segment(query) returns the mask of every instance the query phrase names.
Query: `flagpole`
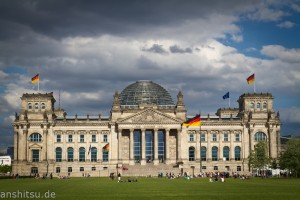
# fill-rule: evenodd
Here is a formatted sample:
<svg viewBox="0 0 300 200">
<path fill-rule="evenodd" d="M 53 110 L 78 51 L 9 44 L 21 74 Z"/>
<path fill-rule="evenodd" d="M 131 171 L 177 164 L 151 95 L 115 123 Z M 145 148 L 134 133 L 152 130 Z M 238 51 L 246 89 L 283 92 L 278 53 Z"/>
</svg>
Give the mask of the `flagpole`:
<svg viewBox="0 0 300 200">
<path fill-rule="evenodd" d="M 230 107 L 230 96 L 229 98 L 229 109 Z"/>
<path fill-rule="evenodd" d="M 255 80 L 254 81 L 254 93 L 256 93 Z"/>
<path fill-rule="evenodd" d="M 38 82 L 38 94 L 39 92 L 39 86 L 40 78 L 40 74 L 38 72 L 38 79 L 39 77 Z"/>
</svg>

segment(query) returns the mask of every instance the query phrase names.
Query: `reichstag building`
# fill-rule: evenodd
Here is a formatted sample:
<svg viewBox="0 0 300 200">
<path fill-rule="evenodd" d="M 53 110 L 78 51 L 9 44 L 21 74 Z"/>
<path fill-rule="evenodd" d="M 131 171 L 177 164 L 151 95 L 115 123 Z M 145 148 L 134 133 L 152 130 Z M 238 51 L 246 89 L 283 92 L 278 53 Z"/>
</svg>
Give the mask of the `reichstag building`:
<svg viewBox="0 0 300 200">
<path fill-rule="evenodd" d="M 214 116 L 201 116 L 201 128 L 196 126 L 183 126 L 182 123 L 188 120 L 183 94 L 179 91 L 175 103 L 167 90 L 152 81 L 142 80 L 128 86 L 120 93 L 116 92 L 113 99 L 110 117 L 94 116 L 70 116 L 62 109 L 55 109 L 55 100 L 53 93 L 23 94 L 20 113 L 16 113 L 14 124 L 14 150 L 13 173 L 21 175 L 46 174 L 51 173 L 55 176 L 107 176 L 111 173 L 120 173 L 124 176 L 155 176 L 159 173 L 175 172 L 174 174 L 186 172 L 190 175 L 202 172 L 223 172 L 249 174 L 248 158 L 249 154 L 259 140 L 267 140 L 269 157 L 277 158 L 280 151 L 280 123 L 279 114 L 273 110 L 273 96 L 269 93 L 259 93 L 243 94 L 237 99 L 239 108 L 219 108 Z"/>
</svg>

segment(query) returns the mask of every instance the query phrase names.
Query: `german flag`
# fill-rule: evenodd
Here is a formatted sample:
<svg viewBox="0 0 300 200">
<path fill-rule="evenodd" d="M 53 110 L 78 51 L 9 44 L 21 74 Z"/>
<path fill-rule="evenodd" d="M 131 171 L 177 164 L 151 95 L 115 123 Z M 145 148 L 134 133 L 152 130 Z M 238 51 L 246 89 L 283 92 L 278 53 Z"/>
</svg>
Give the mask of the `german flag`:
<svg viewBox="0 0 300 200">
<path fill-rule="evenodd" d="M 38 74 L 32 78 L 32 83 L 33 83 L 39 82 L 39 74 Z"/>
<path fill-rule="evenodd" d="M 250 84 L 254 82 L 255 80 L 255 74 L 253 74 L 247 78 L 247 83 Z"/>
<path fill-rule="evenodd" d="M 107 143 L 103 148 L 104 153 L 105 152 L 109 151 L 109 143 Z"/>
<path fill-rule="evenodd" d="M 181 125 L 184 126 L 188 126 L 186 127 L 193 126 L 201 126 L 201 120 L 200 115 L 197 115 L 193 118 L 188 120 Z"/>
</svg>

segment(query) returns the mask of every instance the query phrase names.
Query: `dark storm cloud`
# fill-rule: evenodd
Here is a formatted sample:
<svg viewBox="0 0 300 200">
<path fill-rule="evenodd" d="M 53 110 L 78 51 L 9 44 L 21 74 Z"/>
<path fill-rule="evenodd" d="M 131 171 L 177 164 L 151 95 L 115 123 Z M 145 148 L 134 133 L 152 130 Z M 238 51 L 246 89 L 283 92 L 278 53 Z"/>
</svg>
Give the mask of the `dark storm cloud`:
<svg viewBox="0 0 300 200">
<path fill-rule="evenodd" d="M 170 48 L 169 48 L 172 53 L 192 53 L 193 52 L 191 48 L 182 48 L 177 45 L 172 45 L 174 46 L 170 46 Z"/>
<path fill-rule="evenodd" d="M 106 34 L 119 35 L 125 35 L 133 33 L 143 32 L 152 28 L 162 26 L 174 26 L 196 18 L 202 18 L 213 13 L 221 13 L 225 14 L 235 12 L 239 12 L 246 9 L 250 9 L 256 1 L 238 1 L 216 1 L 212 0 L 208 1 L 203 1 L 191 0 L 185 1 L 163 0 L 158 1 L 148 0 L 144 1 L 136 0 L 128 0 L 124 1 L 118 0 L 103 1 L 89 0 L 59 0 L 61 1 L 45 0 L 41 1 L 37 0 L 25 0 L 21 1 L 5 0 L 0 2 L 0 25 L 3 27 L 0 35 L 2 39 L 10 37 L 22 36 L 24 29 L 28 28 L 38 33 L 57 38 L 62 38 L 72 36 L 90 36 Z"/>
<path fill-rule="evenodd" d="M 142 51 L 146 51 L 160 54 L 167 54 L 167 52 L 163 47 L 163 45 L 155 44 L 153 44 L 152 47 L 148 48 L 142 48 Z"/>
</svg>

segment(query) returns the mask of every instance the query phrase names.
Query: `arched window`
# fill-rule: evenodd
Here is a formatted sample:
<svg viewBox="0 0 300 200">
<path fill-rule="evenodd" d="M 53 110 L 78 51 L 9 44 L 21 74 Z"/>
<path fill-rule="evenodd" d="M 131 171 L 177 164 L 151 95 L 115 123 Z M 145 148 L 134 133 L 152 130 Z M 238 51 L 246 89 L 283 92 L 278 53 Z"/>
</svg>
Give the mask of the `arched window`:
<svg viewBox="0 0 300 200">
<path fill-rule="evenodd" d="M 68 162 L 73 162 L 74 156 L 74 151 L 72 147 L 69 147 L 67 150 L 67 156 Z"/>
<path fill-rule="evenodd" d="M 241 147 L 237 146 L 235 148 L 235 160 L 240 160 L 241 158 Z"/>
<path fill-rule="evenodd" d="M 266 139 L 266 134 L 262 132 L 257 132 L 255 135 L 255 141 L 267 140 Z"/>
<path fill-rule="evenodd" d="M 32 108 L 32 103 L 28 103 L 28 110 L 31 110 Z"/>
<path fill-rule="evenodd" d="M 267 109 L 267 103 L 265 101 L 263 104 L 263 109 Z"/>
<path fill-rule="evenodd" d="M 224 147 L 223 148 L 223 160 L 225 158 L 227 162 L 229 159 L 229 148 L 230 147 L 226 146 Z"/>
<path fill-rule="evenodd" d="M 253 109 L 254 107 L 254 102 L 250 102 L 250 108 Z"/>
<path fill-rule="evenodd" d="M 212 161 L 217 161 L 218 159 L 218 147 L 214 146 L 213 148 L 212 146 Z"/>
<path fill-rule="evenodd" d="M 38 103 L 35 103 L 34 105 L 34 109 L 38 109 L 39 108 Z"/>
<path fill-rule="evenodd" d="M 259 101 L 257 104 L 257 109 L 260 109 L 261 107 L 261 103 Z"/>
<path fill-rule="evenodd" d="M 80 147 L 79 150 L 79 162 L 84 162 L 85 160 L 85 148 L 84 147 Z"/>
<path fill-rule="evenodd" d="M 195 148 L 193 147 L 189 147 L 189 161 L 195 161 Z"/>
<path fill-rule="evenodd" d="M 91 162 L 96 162 L 97 160 L 97 148 L 96 147 L 92 147 L 91 150 Z"/>
<path fill-rule="evenodd" d="M 201 149 L 201 159 L 202 161 L 206 161 L 206 151 L 207 151 L 206 147 L 202 146 Z"/>
<path fill-rule="evenodd" d="M 61 147 L 57 147 L 55 151 L 56 153 L 56 162 L 61 162 L 62 160 L 62 148 Z"/>
<path fill-rule="evenodd" d="M 45 103 L 41 103 L 41 109 L 45 109 L 46 108 Z"/>
<path fill-rule="evenodd" d="M 29 136 L 29 140 L 32 142 L 41 142 L 42 141 L 42 137 L 41 134 L 38 133 L 34 133 Z"/>
</svg>

